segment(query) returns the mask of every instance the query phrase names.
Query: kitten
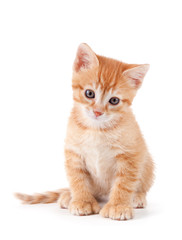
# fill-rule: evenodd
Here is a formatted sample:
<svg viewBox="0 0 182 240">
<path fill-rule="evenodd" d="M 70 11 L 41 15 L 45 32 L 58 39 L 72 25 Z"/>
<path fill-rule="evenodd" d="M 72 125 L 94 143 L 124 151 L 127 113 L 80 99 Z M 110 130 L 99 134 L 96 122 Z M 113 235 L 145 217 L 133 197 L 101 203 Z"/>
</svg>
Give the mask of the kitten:
<svg viewBox="0 0 182 240">
<path fill-rule="evenodd" d="M 58 201 L 61 208 L 68 208 L 71 213 L 75 215 L 87 215 L 100 213 L 101 216 L 117 220 L 125 220 L 133 218 L 133 208 L 142 208 L 146 206 L 146 194 L 152 185 L 153 179 L 153 162 L 134 116 L 130 107 L 138 89 L 141 85 L 145 75 L 149 68 L 148 64 L 139 65 L 135 64 L 128 64 L 115 60 L 101 56 L 95 54 L 87 44 L 81 44 L 78 49 L 75 61 L 73 67 L 73 77 L 72 82 L 74 105 L 69 119 L 65 144 L 65 163 L 70 189 L 62 189 L 58 191 L 34 195 L 17 194 L 17 197 L 27 203 L 46 203 Z M 99 199 L 108 199 L 108 201 L 101 210 L 98 202 Z"/>
</svg>

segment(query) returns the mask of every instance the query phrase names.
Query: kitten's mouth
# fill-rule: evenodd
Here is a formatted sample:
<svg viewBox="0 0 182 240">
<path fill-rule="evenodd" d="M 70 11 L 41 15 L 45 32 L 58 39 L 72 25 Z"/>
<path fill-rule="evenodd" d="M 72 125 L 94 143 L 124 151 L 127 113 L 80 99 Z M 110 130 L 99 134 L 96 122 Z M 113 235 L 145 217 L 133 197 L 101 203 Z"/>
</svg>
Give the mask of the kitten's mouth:
<svg viewBox="0 0 182 240">
<path fill-rule="evenodd" d="M 97 120 L 98 120 L 102 117 L 98 116 L 94 116 L 93 118 Z"/>
<path fill-rule="evenodd" d="M 101 116 L 97 116 L 93 114 L 92 116 L 88 116 L 92 119 L 98 120 L 101 119 Z"/>
<path fill-rule="evenodd" d="M 99 112 L 99 115 L 98 113 L 94 113 L 93 109 L 83 108 L 83 112 L 85 117 L 85 124 L 87 124 L 89 126 L 99 128 L 105 128 L 109 126 L 111 126 L 112 117 L 105 112 Z M 99 110 L 95 111 L 97 112 Z"/>
<path fill-rule="evenodd" d="M 86 109 L 87 116 L 92 119 L 97 120 L 99 120 L 103 118 L 104 114 L 104 113 L 99 111 Z"/>
</svg>

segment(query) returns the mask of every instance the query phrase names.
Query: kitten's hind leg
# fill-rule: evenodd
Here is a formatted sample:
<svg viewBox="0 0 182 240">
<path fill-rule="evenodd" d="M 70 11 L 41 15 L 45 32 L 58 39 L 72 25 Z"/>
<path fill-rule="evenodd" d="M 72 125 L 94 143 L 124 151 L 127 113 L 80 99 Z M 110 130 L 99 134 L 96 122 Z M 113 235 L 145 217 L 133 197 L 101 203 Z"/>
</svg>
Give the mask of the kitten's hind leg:
<svg viewBox="0 0 182 240">
<path fill-rule="evenodd" d="M 147 204 L 146 198 L 146 194 L 149 190 L 153 182 L 154 176 L 154 166 L 153 161 L 150 155 L 148 153 L 147 159 L 144 166 L 143 171 L 143 173 L 139 182 L 138 188 L 137 188 L 133 198 L 133 207 L 136 208 L 145 208 Z"/>
<path fill-rule="evenodd" d="M 71 193 L 69 189 L 68 189 L 62 193 L 59 198 L 58 201 L 57 201 L 60 207 L 60 208 L 64 208 L 67 209 L 71 200 Z"/>
<path fill-rule="evenodd" d="M 146 193 L 142 192 L 137 192 L 134 194 L 133 201 L 133 208 L 145 208 L 147 204 L 146 197 Z"/>
</svg>

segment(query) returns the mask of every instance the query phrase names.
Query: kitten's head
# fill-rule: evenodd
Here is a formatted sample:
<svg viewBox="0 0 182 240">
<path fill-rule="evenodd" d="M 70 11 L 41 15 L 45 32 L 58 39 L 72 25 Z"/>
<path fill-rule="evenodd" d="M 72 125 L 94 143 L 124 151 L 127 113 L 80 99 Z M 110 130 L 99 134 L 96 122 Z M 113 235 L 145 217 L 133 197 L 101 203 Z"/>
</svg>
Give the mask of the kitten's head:
<svg viewBox="0 0 182 240">
<path fill-rule="evenodd" d="M 100 128 L 109 128 L 115 126 L 130 106 L 139 87 L 141 86 L 143 79 L 149 68 L 149 64 L 136 65 L 138 64 L 128 64 L 108 58 L 96 55 L 87 44 L 81 44 L 78 48 L 76 58 L 73 67 L 73 78 L 72 82 L 73 92 L 73 98 L 75 102 L 76 120 L 85 127 Z"/>
</svg>

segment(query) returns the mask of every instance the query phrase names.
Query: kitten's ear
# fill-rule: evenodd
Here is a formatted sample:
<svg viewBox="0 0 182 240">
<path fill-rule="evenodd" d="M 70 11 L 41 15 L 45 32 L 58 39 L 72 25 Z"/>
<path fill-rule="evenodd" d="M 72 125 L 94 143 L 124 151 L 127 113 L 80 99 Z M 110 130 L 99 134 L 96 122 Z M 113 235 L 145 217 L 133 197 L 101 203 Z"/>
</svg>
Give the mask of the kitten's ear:
<svg viewBox="0 0 182 240">
<path fill-rule="evenodd" d="M 96 55 L 88 45 L 84 43 L 83 43 L 79 45 L 76 56 L 73 66 L 73 71 L 77 72 L 93 68 L 99 66 L 99 62 L 97 57 Z"/>
<path fill-rule="evenodd" d="M 141 85 L 146 74 L 149 69 L 150 64 L 143 64 L 141 65 L 140 65 L 136 67 L 131 68 L 124 71 L 123 74 L 128 80 L 130 84 L 130 86 L 136 89 L 138 89 Z"/>
</svg>

